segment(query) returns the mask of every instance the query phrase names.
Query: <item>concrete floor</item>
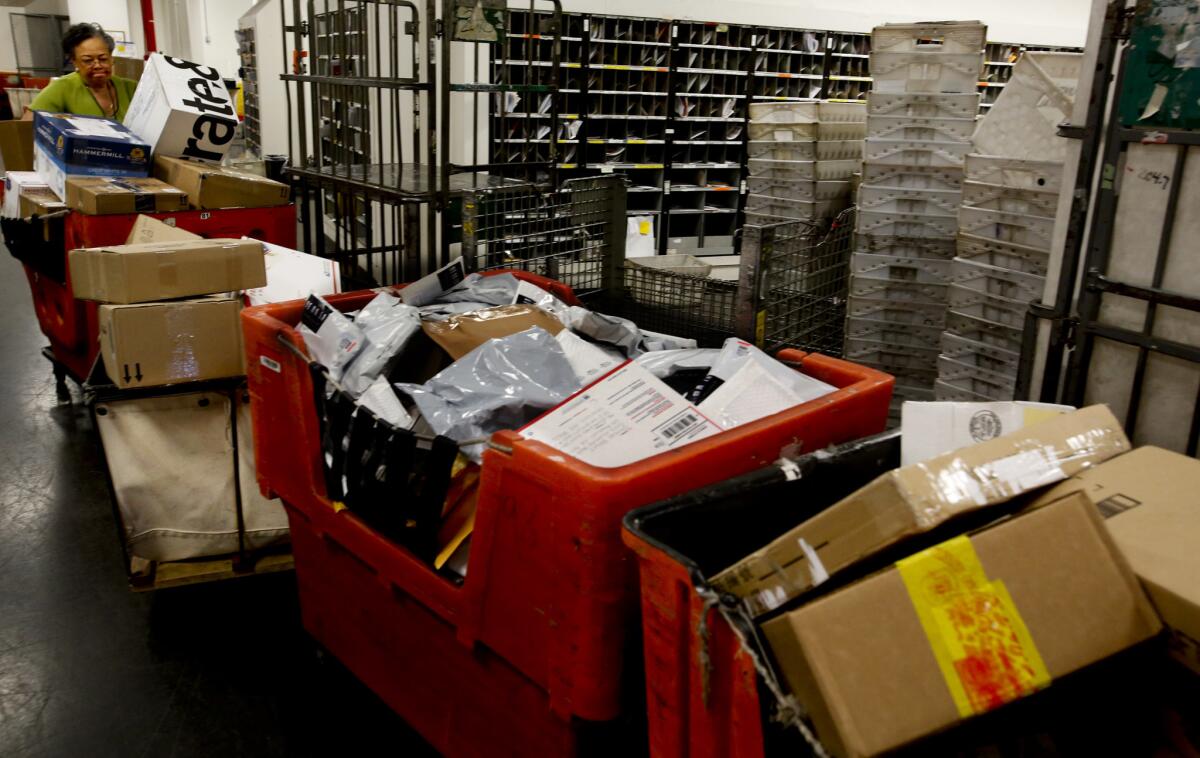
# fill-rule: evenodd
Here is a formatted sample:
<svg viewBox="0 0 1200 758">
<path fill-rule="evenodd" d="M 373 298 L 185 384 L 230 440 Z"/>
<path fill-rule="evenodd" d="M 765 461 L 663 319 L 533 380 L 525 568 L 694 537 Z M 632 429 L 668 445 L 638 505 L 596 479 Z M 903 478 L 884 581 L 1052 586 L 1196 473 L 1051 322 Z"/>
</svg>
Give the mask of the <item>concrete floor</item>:
<svg viewBox="0 0 1200 758">
<path fill-rule="evenodd" d="M 334 661 L 320 661 L 300 622 L 293 573 L 141 594 L 128 590 L 108 495 L 89 418 L 73 388 L 74 404 L 58 402 L 21 265 L 0 246 L 0 471 L 0 757 L 47 756 L 309 756 L 378 754 L 424 756 L 434 754 L 402 721 Z"/>
</svg>

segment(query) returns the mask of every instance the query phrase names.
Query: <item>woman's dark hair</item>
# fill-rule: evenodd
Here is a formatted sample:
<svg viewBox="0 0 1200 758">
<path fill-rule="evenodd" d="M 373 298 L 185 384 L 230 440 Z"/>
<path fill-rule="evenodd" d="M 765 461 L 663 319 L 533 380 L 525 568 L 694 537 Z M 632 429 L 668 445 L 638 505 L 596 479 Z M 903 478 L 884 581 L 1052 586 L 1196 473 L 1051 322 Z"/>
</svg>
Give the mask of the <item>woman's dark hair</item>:
<svg viewBox="0 0 1200 758">
<path fill-rule="evenodd" d="M 64 35 L 62 41 L 63 52 L 68 59 L 73 59 L 76 46 L 89 39 L 98 38 L 104 41 L 110 53 L 115 49 L 115 43 L 112 37 L 104 31 L 100 24 L 90 23 L 79 23 L 71 26 Z"/>
</svg>

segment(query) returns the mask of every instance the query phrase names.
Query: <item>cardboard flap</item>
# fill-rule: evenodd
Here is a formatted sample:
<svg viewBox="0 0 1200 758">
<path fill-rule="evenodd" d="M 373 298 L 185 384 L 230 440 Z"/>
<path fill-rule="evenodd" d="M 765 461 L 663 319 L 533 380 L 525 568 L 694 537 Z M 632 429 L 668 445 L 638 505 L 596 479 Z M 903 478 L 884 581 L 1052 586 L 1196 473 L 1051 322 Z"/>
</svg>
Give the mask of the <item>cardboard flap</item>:
<svg viewBox="0 0 1200 758">
<path fill-rule="evenodd" d="M 134 224 L 126 240 L 127 245 L 143 243 L 194 240 L 202 239 L 199 235 L 173 226 L 151 216 L 139 215 L 135 220 Z"/>
</svg>

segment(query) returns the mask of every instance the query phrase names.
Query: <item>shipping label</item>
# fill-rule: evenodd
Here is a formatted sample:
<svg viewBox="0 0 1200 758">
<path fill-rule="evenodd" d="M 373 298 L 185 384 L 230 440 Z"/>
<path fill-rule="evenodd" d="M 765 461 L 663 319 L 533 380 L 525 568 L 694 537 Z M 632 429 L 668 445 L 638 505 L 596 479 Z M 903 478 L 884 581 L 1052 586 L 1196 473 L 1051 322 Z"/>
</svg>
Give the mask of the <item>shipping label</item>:
<svg viewBox="0 0 1200 758">
<path fill-rule="evenodd" d="M 525 438 L 542 442 L 591 465 L 606 468 L 624 466 L 719 433 L 722 429 L 697 408 L 645 369 L 633 363 L 627 363 L 521 430 Z"/>
</svg>

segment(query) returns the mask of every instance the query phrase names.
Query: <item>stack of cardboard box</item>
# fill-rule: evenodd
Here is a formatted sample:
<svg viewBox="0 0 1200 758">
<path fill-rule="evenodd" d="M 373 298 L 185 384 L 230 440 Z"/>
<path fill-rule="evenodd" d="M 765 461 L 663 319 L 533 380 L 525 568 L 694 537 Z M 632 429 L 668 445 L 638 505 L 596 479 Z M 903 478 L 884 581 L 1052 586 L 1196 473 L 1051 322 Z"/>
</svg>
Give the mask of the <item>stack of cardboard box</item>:
<svg viewBox="0 0 1200 758">
<path fill-rule="evenodd" d="M 1165 623 L 1170 630 L 1170 652 L 1199 672 L 1200 595 L 1194 578 L 1200 574 L 1200 523 L 1188 493 L 1200 483 L 1200 461 L 1155 448 L 1133 449 L 1114 416 L 1103 405 L 1060 414 L 1061 408 L 1024 406 L 1012 410 L 1032 423 L 1009 434 L 893 469 L 718 574 L 710 584 L 741 599 L 745 612 L 759 622 L 780 679 L 800 706 L 826 751 L 836 756 L 868 756 L 895 750 L 1050 686 L 1056 680 L 1156 636 Z M 998 404 L 957 404 L 966 413 L 972 435 L 999 431 Z"/>
<path fill-rule="evenodd" d="M 130 239 L 147 238 L 147 225 L 156 224 L 170 230 L 173 241 L 159 237 L 147 242 L 70 251 L 68 262 L 74 297 L 100 302 L 99 315 L 102 362 L 111 380 L 119 388 L 147 387 L 244 375 L 240 322 L 241 290 L 267 285 L 262 243 L 253 240 L 201 239 L 146 218 L 135 226 Z"/>
</svg>

